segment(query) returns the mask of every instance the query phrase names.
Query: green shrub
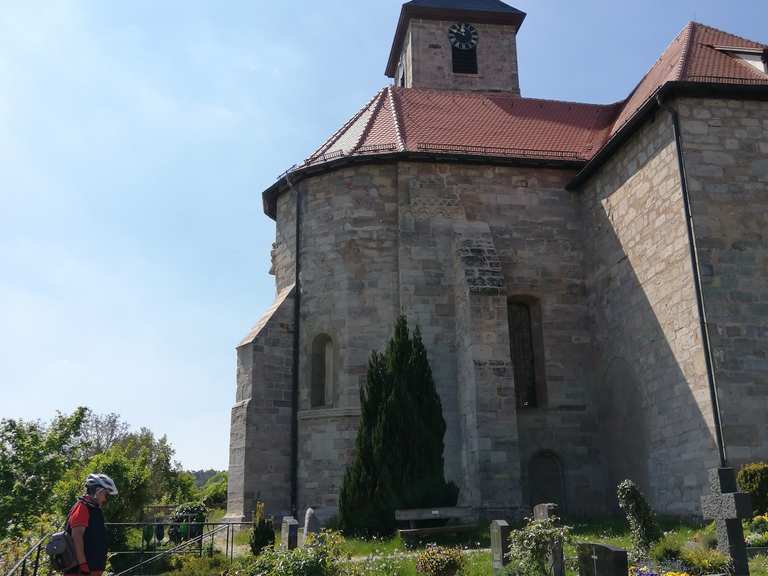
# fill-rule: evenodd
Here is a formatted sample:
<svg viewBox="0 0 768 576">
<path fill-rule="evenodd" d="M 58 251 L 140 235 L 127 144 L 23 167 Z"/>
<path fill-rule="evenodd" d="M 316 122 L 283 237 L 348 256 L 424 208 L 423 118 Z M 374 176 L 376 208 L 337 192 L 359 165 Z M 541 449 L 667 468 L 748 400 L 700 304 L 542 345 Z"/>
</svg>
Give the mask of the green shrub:
<svg viewBox="0 0 768 576">
<path fill-rule="evenodd" d="M 207 507 L 201 502 L 192 502 L 183 504 L 177 507 L 169 519 L 170 523 L 177 524 L 170 526 L 168 531 L 169 537 L 174 543 L 179 543 L 187 539 L 192 539 L 201 535 L 203 527 L 201 524 L 205 522 L 207 515 Z"/>
<path fill-rule="evenodd" d="M 707 574 L 716 574 L 730 572 L 730 558 L 718 550 L 707 549 L 696 545 L 692 546 L 682 547 L 680 559 L 687 570 L 691 575 L 696 576 Z"/>
<path fill-rule="evenodd" d="M 360 391 L 361 415 L 353 459 L 346 471 L 339 498 L 340 523 L 345 533 L 363 536 L 388 535 L 395 530 L 395 509 L 440 507 L 456 505 L 459 488 L 445 480 L 443 454 L 446 426 L 427 355 L 418 327 L 411 336 L 406 318 L 401 315 L 396 323 L 393 335 L 383 355 L 373 351 L 370 357 L 366 382 Z"/>
<path fill-rule="evenodd" d="M 752 504 L 755 514 L 768 514 L 768 462 L 756 462 L 743 466 L 739 471 L 737 477 L 738 486 L 741 491 L 748 492 L 752 497 Z"/>
<path fill-rule="evenodd" d="M 768 514 L 762 514 L 764 515 L 755 516 L 749 524 L 749 528 L 751 532 L 760 533 L 768 532 Z"/>
<path fill-rule="evenodd" d="M 642 493 L 633 481 L 626 479 L 618 485 L 617 494 L 619 505 L 624 514 L 629 525 L 633 548 L 631 552 L 633 559 L 643 558 L 647 556 L 652 545 L 661 539 L 662 535 L 654 513 Z"/>
<path fill-rule="evenodd" d="M 178 556 L 170 560 L 168 568 L 173 572 L 173 576 L 210 576 L 216 574 L 221 574 L 227 570 L 227 562 L 223 556 L 215 556 L 211 557 L 203 556 Z"/>
<path fill-rule="evenodd" d="M 745 539 L 748 546 L 753 547 L 768 547 L 768 532 L 762 533 L 758 533 L 754 532 L 747 535 Z"/>
<path fill-rule="evenodd" d="M 536 520 L 526 519 L 526 524 L 522 529 L 510 531 L 509 540 L 509 551 L 507 555 L 510 562 L 508 567 L 509 573 L 528 576 L 550 576 L 552 572 L 549 562 L 549 555 L 552 544 L 558 541 L 563 545 L 571 541 L 571 528 L 567 526 L 558 526 L 556 517 L 542 520 Z"/>
<path fill-rule="evenodd" d="M 702 547 L 708 549 L 716 549 L 718 542 L 715 523 L 711 522 L 694 536 L 694 541 Z"/>
<path fill-rule="evenodd" d="M 257 502 L 256 509 L 253 515 L 253 520 L 249 535 L 249 545 L 253 555 L 257 556 L 268 546 L 274 545 L 275 537 L 273 521 L 271 518 L 266 518 L 264 514 L 264 502 Z"/>
<path fill-rule="evenodd" d="M 227 472 L 219 472 L 207 480 L 200 490 L 202 501 L 207 507 L 212 508 L 225 507 L 227 500 L 228 480 L 228 476 Z"/>
<path fill-rule="evenodd" d="M 453 576 L 461 570 L 464 561 L 461 551 L 456 548 L 450 548 L 435 546 L 428 547 L 417 556 L 416 563 L 416 569 L 419 574 L 423 574 L 427 576 Z"/>
<path fill-rule="evenodd" d="M 681 557 L 682 549 L 686 543 L 684 538 L 680 535 L 673 533 L 668 533 L 660 540 L 653 545 L 650 550 L 650 555 L 653 560 L 660 563 L 671 563 L 679 561 Z"/>
<path fill-rule="evenodd" d="M 271 546 L 264 549 L 251 565 L 252 570 L 251 574 L 257 574 L 261 576 L 338 576 L 342 574 L 343 562 L 346 558 L 343 552 L 344 539 L 339 533 L 326 531 L 317 534 L 311 535 L 303 547 L 287 550 L 281 550 Z"/>
</svg>

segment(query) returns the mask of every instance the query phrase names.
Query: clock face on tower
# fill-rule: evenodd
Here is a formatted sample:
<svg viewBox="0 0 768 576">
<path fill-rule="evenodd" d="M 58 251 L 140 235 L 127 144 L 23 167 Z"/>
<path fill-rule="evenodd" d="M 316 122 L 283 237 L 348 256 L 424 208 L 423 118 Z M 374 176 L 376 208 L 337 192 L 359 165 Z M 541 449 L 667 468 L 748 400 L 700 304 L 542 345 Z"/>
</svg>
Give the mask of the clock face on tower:
<svg viewBox="0 0 768 576">
<path fill-rule="evenodd" d="M 451 25 L 448 34 L 450 43 L 454 47 L 463 50 L 470 50 L 476 47 L 478 42 L 478 32 L 472 25 L 464 23 L 460 23 Z"/>
</svg>

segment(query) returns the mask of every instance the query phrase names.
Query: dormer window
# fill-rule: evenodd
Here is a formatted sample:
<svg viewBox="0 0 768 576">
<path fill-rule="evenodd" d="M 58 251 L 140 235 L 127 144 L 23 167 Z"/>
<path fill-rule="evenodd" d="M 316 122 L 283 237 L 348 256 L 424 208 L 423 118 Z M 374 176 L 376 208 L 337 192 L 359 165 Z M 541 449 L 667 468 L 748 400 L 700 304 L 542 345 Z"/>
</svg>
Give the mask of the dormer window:
<svg viewBox="0 0 768 576">
<path fill-rule="evenodd" d="M 730 56 L 737 59 L 745 64 L 750 66 L 761 73 L 768 74 L 768 49 L 756 48 L 747 48 L 727 46 L 715 46 L 714 48 L 729 55 Z"/>
</svg>

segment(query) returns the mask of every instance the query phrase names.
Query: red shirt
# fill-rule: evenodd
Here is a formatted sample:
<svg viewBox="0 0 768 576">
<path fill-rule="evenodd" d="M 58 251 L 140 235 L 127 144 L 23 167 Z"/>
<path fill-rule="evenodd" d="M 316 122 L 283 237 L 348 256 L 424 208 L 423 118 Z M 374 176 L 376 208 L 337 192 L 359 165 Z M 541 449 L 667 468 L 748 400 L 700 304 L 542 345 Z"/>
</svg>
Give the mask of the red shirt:
<svg viewBox="0 0 768 576">
<path fill-rule="evenodd" d="M 81 501 L 78 501 L 69 516 L 69 524 L 70 528 L 80 527 L 87 528 L 89 523 L 90 517 L 88 506 Z"/>
</svg>

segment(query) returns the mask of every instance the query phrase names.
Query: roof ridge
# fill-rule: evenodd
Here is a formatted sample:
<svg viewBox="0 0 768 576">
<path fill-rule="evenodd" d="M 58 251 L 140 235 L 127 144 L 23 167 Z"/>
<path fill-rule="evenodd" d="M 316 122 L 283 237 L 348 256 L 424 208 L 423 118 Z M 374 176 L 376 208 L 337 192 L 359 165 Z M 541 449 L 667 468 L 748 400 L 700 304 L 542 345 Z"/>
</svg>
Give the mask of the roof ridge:
<svg viewBox="0 0 768 576">
<path fill-rule="evenodd" d="M 674 80 L 682 80 L 687 76 L 687 72 L 689 65 L 689 57 L 694 40 L 696 36 L 697 28 L 698 24 L 694 21 L 690 21 L 683 30 L 687 35 L 683 49 L 682 49 L 676 72 L 674 76 Z"/>
<path fill-rule="evenodd" d="M 337 142 L 350 126 L 352 126 L 360 117 L 373 103 L 386 88 L 382 88 L 354 115 L 326 140 L 321 146 L 308 156 L 307 160 L 320 156 Z"/>
<path fill-rule="evenodd" d="M 398 149 L 400 151 L 405 151 L 405 143 L 402 134 L 401 125 L 396 105 L 394 94 L 394 90 L 392 86 L 387 87 L 388 97 L 390 103 L 397 141 Z"/>
<path fill-rule="evenodd" d="M 374 98 L 377 101 L 373 104 L 374 108 L 370 115 L 370 116 L 356 143 L 350 149 L 347 153 L 352 154 L 358 150 L 370 132 L 372 126 L 379 114 L 383 102 L 384 96 L 383 96 L 385 89 L 383 89 L 378 92 Z"/>
</svg>

